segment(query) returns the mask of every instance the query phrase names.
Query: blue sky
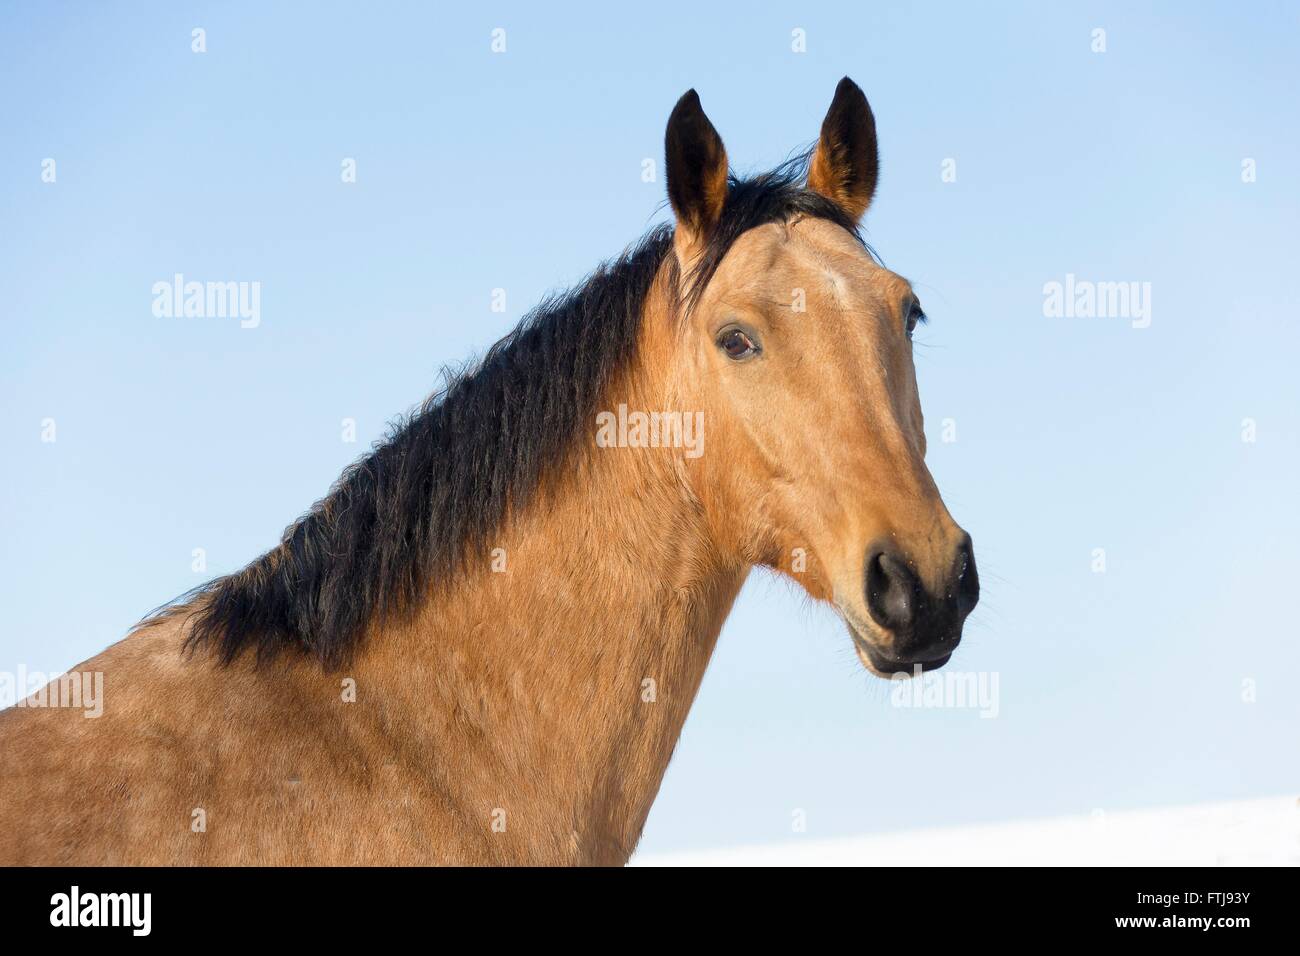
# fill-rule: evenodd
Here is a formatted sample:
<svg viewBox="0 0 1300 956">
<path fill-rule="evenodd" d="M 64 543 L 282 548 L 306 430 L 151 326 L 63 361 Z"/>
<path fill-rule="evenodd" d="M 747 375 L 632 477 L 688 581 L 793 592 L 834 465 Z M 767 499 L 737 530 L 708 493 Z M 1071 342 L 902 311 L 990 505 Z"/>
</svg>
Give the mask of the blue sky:
<svg viewBox="0 0 1300 956">
<path fill-rule="evenodd" d="M 0 669 L 66 669 L 115 640 L 148 609 L 259 554 L 399 414 L 432 390 L 440 368 L 482 352 L 546 292 L 572 283 L 664 217 L 662 181 L 642 182 L 642 159 L 660 159 L 664 121 L 679 94 L 696 87 L 738 171 L 766 168 L 813 140 L 838 78 L 850 74 L 868 94 L 877 118 L 883 174 L 865 229 L 888 265 L 915 282 L 933 322 L 918 333 L 917 362 L 933 472 L 955 518 L 974 535 L 985 592 L 953 667 L 999 675 L 999 713 L 892 708 L 888 686 L 862 673 L 839 621 L 782 581 L 756 574 L 727 625 L 646 831 L 643 850 L 666 850 L 1284 793 L 1297 787 L 1300 639 L 1295 622 L 1298 440 L 1296 224 L 1300 219 L 1300 124 L 1295 99 L 1300 16 L 1292 5 L 1104 4 L 751 5 L 741 14 L 698 3 L 557 10 L 529 4 L 436 9 L 430 5 L 48 4 L 0 7 L 0 289 L 0 445 L 5 451 L 0 496 Z M 194 278 L 261 282 L 261 324 L 155 318 L 150 286 L 179 272 Z M 1151 283 L 1151 322 L 1044 316 L 1043 286 L 1066 278 Z M 193 548 L 207 549 L 208 575 L 191 572 Z M 340 441 L 340 420 L 356 419 L 358 443 Z M 191 52 L 192 28 L 205 28 L 207 53 Z M 491 30 L 505 28 L 506 53 L 491 53 Z M 343 159 L 356 159 L 357 182 L 341 183 Z M 507 290 L 505 313 L 490 310 L 492 289 Z M 42 420 L 56 421 L 57 442 L 41 442 Z M 807 52 L 791 51 L 794 29 L 806 30 Z M 941 441 L 943 419 L 956 422 L 956 442 Z M 1105 548 L 1106 572 L 1093 572 L 1093 549 Z M 44 159 L 55 159 L 56 182 L 42 182 Z"/>
</svg>

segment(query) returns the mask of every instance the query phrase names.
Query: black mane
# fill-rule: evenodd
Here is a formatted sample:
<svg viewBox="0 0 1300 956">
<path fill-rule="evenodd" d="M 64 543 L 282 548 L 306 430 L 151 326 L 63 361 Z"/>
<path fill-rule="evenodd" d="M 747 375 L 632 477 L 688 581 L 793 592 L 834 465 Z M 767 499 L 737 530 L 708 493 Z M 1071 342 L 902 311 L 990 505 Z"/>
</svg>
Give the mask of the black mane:
<svg viewBox="0 0 1300 956">
<path fill-rule="evenodd" d="M 549 469 L 559 467 L 581 436 L 589 432 L 603 394 L 612 379 L 635 358 L 643 305 L 654 278 L 672 250 L 672 228 L 660 225 L 620 257 L 600 267 L 577 288 L 539 304 L 476 365 L 449 378 L 444 387 L 403 420 L 372 451 L 345 470 L 324 499 L 286 530 L 279 545 L 240 571 L 207 583 L 184 597 L 198 603 L 164 606 L 150 620 L 191 612 L 193 625 L 186 646 L 209 646 L 227 664 L 252 647 L 260 660 L 290 648 L 316 656 L 327 668 L 346 662 L 370 623 L 414 606 L 435 582 L 457 574 L 473 551 L 485 547 L 510 510 L 524 507 Z M 750 179 L 731 179 L 724 213 L 687 288 L 685 307 L 694 303 L 738 236 L 755 226 L 807 215 L 834 221 L 857 237 L 856 226 L 836 204 L 801 187 L 807 155 Z"/>
</svg>

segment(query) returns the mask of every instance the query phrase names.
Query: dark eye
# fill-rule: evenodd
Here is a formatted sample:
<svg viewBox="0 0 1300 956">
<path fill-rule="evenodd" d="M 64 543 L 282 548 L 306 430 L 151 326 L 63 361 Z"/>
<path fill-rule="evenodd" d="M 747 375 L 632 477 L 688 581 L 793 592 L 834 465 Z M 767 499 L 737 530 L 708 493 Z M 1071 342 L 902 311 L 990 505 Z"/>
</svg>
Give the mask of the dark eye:
<svg viewBox="0 0 1300 956">
<path fill-rule="evenodd" d="M 741 329 L 733 327 L 725 330 L 721 333 L 717 341 L 719 346 L 730 359 L 737 360 L 744 359 L 759 352 L 758 346 L 748 334 Z"/>
<path fill-rule="evenodd" d="M 927 317 L 920 305 L 918 301 L 914 299 L 910 304 L 907 315 L 906 326 L 907 337 L 911 338 L 916 326 L 927 321 Z"/>
</svg>

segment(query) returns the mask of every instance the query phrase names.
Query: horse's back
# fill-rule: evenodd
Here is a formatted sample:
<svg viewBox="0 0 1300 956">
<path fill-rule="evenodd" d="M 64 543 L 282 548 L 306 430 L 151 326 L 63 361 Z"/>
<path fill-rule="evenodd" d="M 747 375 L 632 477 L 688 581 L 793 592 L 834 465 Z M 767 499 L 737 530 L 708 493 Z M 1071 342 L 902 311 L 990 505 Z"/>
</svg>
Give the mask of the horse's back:
<svg viewBox="0 0 1300 956">
<path fill-rule="evenodd" d="M 355 704 L 342 699 L 339 675 L 326 675 L 317 665 L 284 660 L 257 667 L 250 659 L 220 668 L 206 654 L 184 655 L 179 624 L 166 621 L 139 631 L 68 673 L 103 676 L 98 716 L 85 707 L 21 706 L 0 712 L 0 865 L 189 865 L 486 862 L 487 850 L 455 840 L 454 809 L 429 783 L 427 772 L 394 754 L 384 731 L 390 719 L 376 711 L 384 695 L 367 693 Z"/>
<path fill-rule="evenodd" d="M 107 865 L 168 861 L 182 855 L 180 846 L 155 822 L 178 810 L 176 789 L 158 786 L 158 771 L 181 743 L 148 715 L 176 705 L 179 695 L 156 660 L 173 650 L 179 663 L 179 642 L 170 623 L 139 632 L 73 669 L 32 698 L 0 712 L 0 751 L 4 756 L 4 772 L 0 774 L 0 864 Z M 69 706 L 68 680 L 75 681 L 87 694 Z"/>
</svg>

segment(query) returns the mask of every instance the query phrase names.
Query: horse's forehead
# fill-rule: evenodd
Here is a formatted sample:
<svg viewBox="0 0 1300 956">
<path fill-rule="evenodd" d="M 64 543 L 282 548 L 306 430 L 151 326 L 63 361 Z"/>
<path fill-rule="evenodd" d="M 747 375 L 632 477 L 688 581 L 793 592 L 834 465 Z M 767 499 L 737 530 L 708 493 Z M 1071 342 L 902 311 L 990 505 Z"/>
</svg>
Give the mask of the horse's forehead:
<svg viewBox="0 0 1300 956">
<path fill-rule="evenodd" d="M 797 282 L 806 286 L 809 294 L 826 294 L 845 306 L 866 297 L 904 298 L 910 287 L 906 280 L 879 265 L 853 237 L 833 223 L 812 219 L 802 219 L 791 223 L 770 223 L 752 230 L 737 240 L 737 277 L 747 286 L 760 288 L 771 283 Z"/>
</svg>

